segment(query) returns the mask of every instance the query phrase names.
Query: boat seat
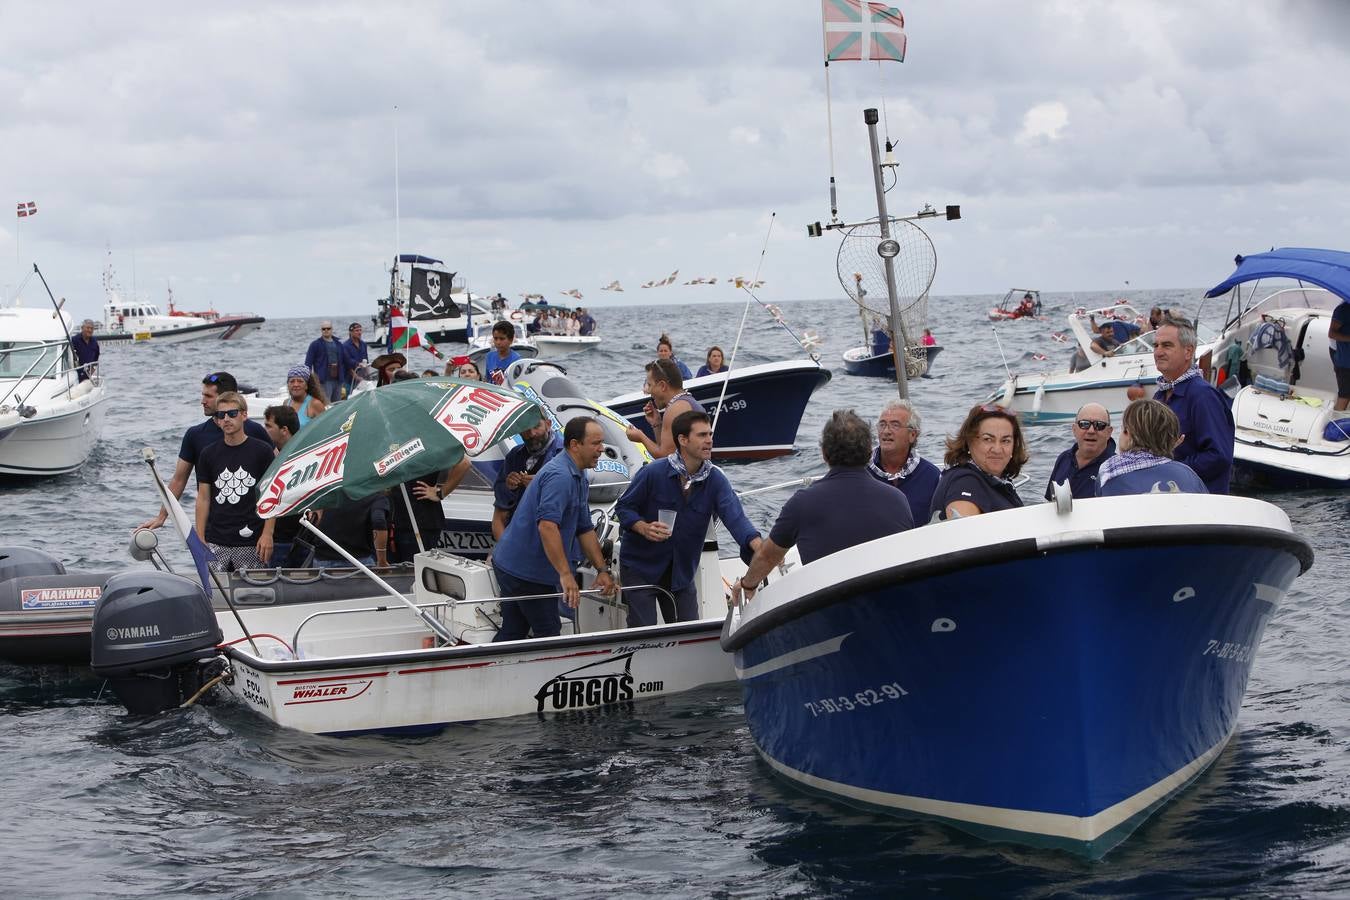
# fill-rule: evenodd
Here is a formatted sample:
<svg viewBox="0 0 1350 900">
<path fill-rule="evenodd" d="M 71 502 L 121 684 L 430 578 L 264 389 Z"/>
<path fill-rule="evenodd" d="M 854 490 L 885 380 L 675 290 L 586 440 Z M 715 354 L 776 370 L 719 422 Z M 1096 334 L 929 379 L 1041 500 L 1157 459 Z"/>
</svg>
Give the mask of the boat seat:
<svg viewBox="0 0 1350 900">
<path fill-rule="evenodd" d="M 1286 383 L 1283 392 L 1287 393 L 1294 360 L 1293 346 L 1282 322 L 1272 319 L 1267 319 L 1253 329 L 1247 343 L 1246 354 L 1247 367 L 1255 381 L 1264 378 L 1269 381 Z"/>
</svg>

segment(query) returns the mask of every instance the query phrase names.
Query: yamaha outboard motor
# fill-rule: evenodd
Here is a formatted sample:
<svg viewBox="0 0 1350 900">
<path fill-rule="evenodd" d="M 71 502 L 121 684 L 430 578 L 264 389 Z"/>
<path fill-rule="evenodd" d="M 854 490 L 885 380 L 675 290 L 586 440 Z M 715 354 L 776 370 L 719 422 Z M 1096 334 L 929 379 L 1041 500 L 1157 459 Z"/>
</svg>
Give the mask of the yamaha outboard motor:
<svg viewBox="0 0 1350 900">
<path fill-rule="evenodd" d="M 132 714 L 151 714 L 179 706 L 225 668 L 215 648 L 224 639 L 210 602 L 199 583 L 168 572 L 138 572 L 117 574 L 108 580 L 93 616 L 91 666 L 95 674 L 107 679 L 114 693 Z"/>
</svg>

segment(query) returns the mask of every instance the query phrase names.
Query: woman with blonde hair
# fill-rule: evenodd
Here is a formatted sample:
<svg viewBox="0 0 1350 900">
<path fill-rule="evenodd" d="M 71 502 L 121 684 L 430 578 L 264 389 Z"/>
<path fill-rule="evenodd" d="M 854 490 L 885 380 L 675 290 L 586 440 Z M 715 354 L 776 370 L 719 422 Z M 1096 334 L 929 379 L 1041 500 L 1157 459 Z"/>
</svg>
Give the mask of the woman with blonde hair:
<svg viewBox="0 0 1350 900">
<path fill-rule="evenodd" d="M 1179 419 L 1166 404 L 1150 399 L 1138 399 L 1127 406 L 1122 417 L 1122 432 L 1118 453 L 1103 463 L 1098 474 L 1098 497 L 1148 493 L 1208 493 L 1205 484 L 1190 467 L 1173 459 L 1173 452 L 1182 440 Z"/>
<path fill-rule="evenodd" d="M 945 463 L 948 467 L 942 474 L 934 491 L 929 513 L 945 520 L 1021 507 L 1023 503 L 1012 483 L 1028 460 L 1029 455 L 1017 415 L 1003 406 L 983 404 L 972 407 L 956 435 L 946 441 Z"/>
</svg>

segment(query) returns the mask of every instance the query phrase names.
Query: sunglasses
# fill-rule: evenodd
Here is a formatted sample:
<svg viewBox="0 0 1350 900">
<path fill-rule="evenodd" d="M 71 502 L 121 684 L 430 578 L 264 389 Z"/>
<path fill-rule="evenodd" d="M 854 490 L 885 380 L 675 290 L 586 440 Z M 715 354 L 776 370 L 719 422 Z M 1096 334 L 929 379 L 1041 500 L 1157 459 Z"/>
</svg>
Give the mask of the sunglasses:
<svg viewBox="0 0 1350 900">
<path fill-rule="evenodd" d="M 1082 431 L 1095 430 L 1099 432 L 1104 431 L 1111 427 L 1110 421 L 1106 421 L 1090 419 L 1081 419 L 1076 421 L 1076 425 Z"/>
<path fill-rule="evenodd" d="M 222 420 L 228 418 L 233 419 L 241 415 L 242 411 L 237 409 L 230 409 L 232 410 L 218 411 L 214 412 L 214 418 L 217 420 Z"/>
<path fill-rule="evenodd" d="M 212 373 L 204 377 L 203 384 L 216 384 L 220 379 L 220 375 Z"/>
<path fill-rule="evenodd" d="M 997 404 L 982 404 L 979 409 L 985 413 L 997 414 L 1010 417 L 1015 419 L 1015 414 L 1007 408 Z"/>
<path fill-rule="evenodd" d="M 334 330 L 330 327 L 323 327 L 322 326 L 321 331 L 331 331 Z"/>
</svg>

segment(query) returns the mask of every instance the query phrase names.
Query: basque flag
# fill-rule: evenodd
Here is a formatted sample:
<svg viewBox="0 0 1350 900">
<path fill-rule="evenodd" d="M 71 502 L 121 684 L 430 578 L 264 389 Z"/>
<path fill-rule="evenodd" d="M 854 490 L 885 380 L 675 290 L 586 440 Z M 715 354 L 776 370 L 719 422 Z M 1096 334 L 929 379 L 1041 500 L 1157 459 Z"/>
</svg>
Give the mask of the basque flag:
<svg viewBox="0 0 1350 900">
<path fill-rule="evenodd" d="M 416 327 L 409 326 L 403 313 L 398 306 L 390 307 L 388 345 L 390 350 L 403 350 L 420 347 L 442 361 L 444 357 L 430 340 L 422 341 Z"/>
<path fill-rule="evenodd" d="M 22 218 L 35 215 L 37 211 L 35 202 L 30 201 L 28 202 L 21 202 L 17 203 L 17 217 Z"/>
</svg>

